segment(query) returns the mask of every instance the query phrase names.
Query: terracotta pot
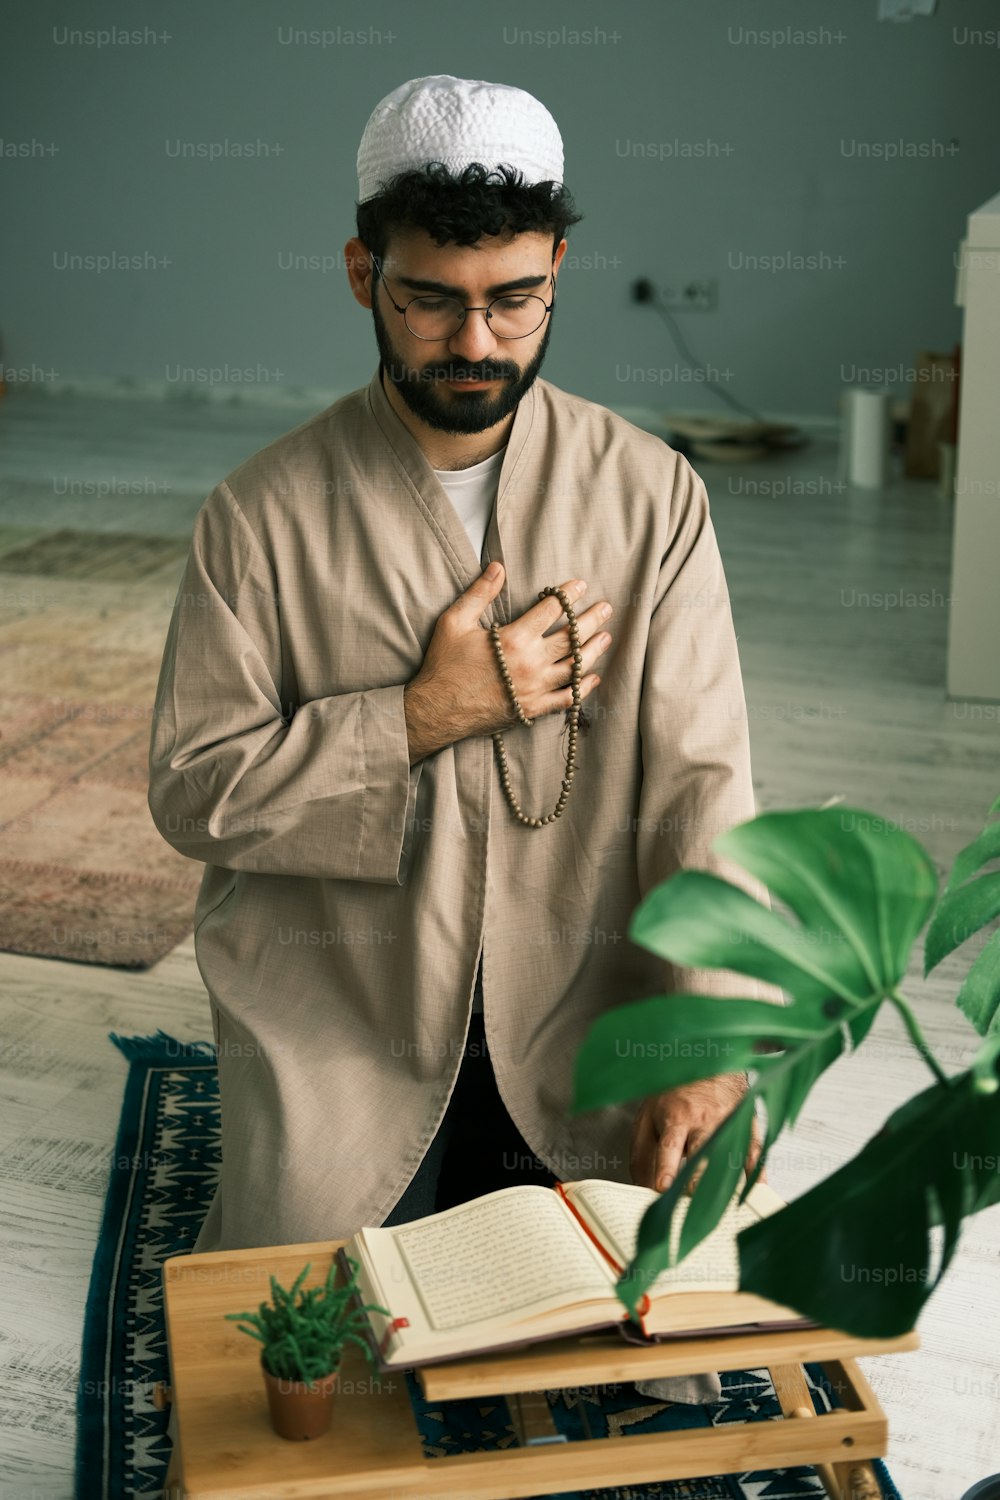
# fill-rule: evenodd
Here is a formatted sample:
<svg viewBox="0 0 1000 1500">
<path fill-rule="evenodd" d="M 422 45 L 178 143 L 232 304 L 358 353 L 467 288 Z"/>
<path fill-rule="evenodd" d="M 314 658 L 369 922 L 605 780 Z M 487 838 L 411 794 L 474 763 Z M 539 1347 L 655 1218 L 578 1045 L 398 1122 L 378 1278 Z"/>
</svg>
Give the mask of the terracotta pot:
<svg viewBox="0 0 1000 1500">
<path fill-rule="evenodd" d="M 292 1381 L 272 1375 L 266 1367 L 261 1353 L 261 1368 L 266 1388 L 272 1428 L 277 1435 L 287 1440 L 306 1440 L 320 1437 L 329 1429 L 332 1417 L 334 1392 L 338 1381 L 339 1370 L 335 1369 L 310 1388 L 309 1383 Z"/>
</svg>

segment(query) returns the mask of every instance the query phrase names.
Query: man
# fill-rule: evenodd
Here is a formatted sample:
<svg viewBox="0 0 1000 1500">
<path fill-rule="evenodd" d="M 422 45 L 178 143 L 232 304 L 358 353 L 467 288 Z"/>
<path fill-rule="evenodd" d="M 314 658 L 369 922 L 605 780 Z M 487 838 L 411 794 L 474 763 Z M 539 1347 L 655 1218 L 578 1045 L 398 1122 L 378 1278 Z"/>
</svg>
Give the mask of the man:
<svg viewBox="0 0 1000 1500">
<path fill-rule="evenodd" d="M 196 957 L 210 997 L 222 1101 L 221 1179 L 196 1251 L 344 1237 L 515 1181 L 601 1176 L 662 1188 L 742 1093 L 742 1074 L 671 1091 L 635 1105 L 570 1115 L 573 1059 L 592 1020 L 613 1005 L 672 989 L 732 993 L 733 975 L 674 969 L 624 936 L 644 894 L 682 866 L 716 868 L 759 896 L 762 888 L 709 852 L 715 835 L 754 814 L 744 699 L 726 584 L 701 480 L 677 452 L 609 411 L 538 377 L 552 329 L 565 228 L 580 220 L 562 183 L 562 143 L 549 111 L 520 89 L 439 75 L 402 84 L 373 111 L 359 149 L 358 235 L 345 246 L 352 295 L 372 316 L 381 362 L 371 382 L 251 456 L 212 491 L 199 513 L 164 652 L 150 748 L 149 808 L 165 839 L 207 866 L 196 909 Z M 566 589 L 578 620 L 587 733 L 580 732 L 573 782 L 560 817 L 529 827 L 507 805 L 493 733 L 502 733 L 512 791 L 528 815 L 545 819 L 563 789 L 573 662 L 568 624 L 546 585 Z M 512 686 L 531 726 L 519 722 L 486 626 L 496 620 Z M 461 1156 L 478 1117 L 488 1125 Z"/>
</svg>

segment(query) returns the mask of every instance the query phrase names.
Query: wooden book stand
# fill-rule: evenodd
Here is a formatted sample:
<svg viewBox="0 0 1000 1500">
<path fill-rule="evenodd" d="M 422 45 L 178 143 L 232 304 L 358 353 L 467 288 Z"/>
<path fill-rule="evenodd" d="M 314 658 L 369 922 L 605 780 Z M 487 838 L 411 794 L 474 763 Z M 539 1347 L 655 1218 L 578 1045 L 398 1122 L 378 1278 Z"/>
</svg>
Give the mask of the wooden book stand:
<svg viewBox="0 0 1000 1500">
<path fill-rule="evenodd" d="M 448 1496 L 492 1500 L 814 1463 L 832 1500 L 878 1500 L 882 1493 L 869 1459 L 887 1452 L 887 1419 L 855 1358 L 917 1348 L 918 1334 L 864 1341 L 826 1328 L 695 1338 L 649 1347 L 626 1345 L 616 1330 L 555 1340 L 475 1358 L 427 1366 L 415 1372 L 426 1398 L 436 1400 L 507 1395 L 518 1447 L 425 1458 L 402 1372 L 382 1376 L 380 1387 L 359 1348 L 347 1346 L 330 1431 L 312 1442 L 286 1442 L 271 1431 L 259 1361 L 260 1346 L 223 1315 L 251 1309 L 270 1296 L 269 1275 L 288 1287 L 307 1261 L 313 1262 L 306 1286 L 322 1283 L 341 1240 L 171 1257 L 162 1264 L 171 1377 L 156 1403 L 174 1402 L 178 1432 L 163 1500 L 435 1500 Z M 682 1431 L 633 1434 L 625 1442 L 602 1437 L 567 1442 L 555 1431 L 545 1390 L 762 1367 L 769 1369 L 785 1419 Z M 818 1362 L 833 1386 L 843 1409 L 816 1415 L 801 1366 Z"/>
</svg>

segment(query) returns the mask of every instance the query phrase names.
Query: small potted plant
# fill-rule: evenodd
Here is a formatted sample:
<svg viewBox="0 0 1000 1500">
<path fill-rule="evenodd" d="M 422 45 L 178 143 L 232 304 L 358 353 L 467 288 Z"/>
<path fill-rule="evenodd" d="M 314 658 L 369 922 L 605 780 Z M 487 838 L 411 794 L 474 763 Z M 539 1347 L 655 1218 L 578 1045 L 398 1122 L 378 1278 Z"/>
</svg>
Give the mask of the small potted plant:
<svg viewBox="0 0 1000 1500">
<path fill-rule="evenodd" d="M 283 1288 L 271 1274 L 271 1302 L 262 1301 L 257 1312 L 229 1313 L 225 1317 L 239 1322 L 240 1329 L 263 1344 L 260 1358 L 272 1426 L 278 1436 L 294 1441 L 319 1437 L 329 1429 L 332 1416 L 332 1401 L 344 1348 L 350 1341 L 360 1346 L 374 1365 L 371 1344 L 360 1335 L 370 1311 L 387 1312 L 384 1308 L 362 1304 L 356 1296 L 357 1262 L 349 1258 L 350 1280 L 338 1288 L 334 1284 L 336 1262 L 332 1261 L 324 1284 L 305 1290 L 299 1290 L 313 1263 L 305 1265 L 290 1289 Z"/>
</svg>

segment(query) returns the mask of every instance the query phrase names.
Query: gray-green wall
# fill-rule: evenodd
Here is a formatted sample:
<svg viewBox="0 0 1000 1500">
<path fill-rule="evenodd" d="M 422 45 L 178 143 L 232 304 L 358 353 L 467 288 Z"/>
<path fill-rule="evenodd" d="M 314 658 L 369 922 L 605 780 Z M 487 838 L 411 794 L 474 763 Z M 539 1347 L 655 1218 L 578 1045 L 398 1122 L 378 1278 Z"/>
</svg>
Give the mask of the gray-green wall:
<svg viewBox="0 0 1000 1500">
<path fill-rule="evenodd" d="M 4 364 L 11 375 L 133 376 L 194 387 L 226 369 L 259 373 L 259 383 L 349 390 L 369 379 L 376 356 L 368 316 L 348 294 L 341 250 L 352 229 L 357 141 L 374 103 L 405 79 L 436 71 L 513 83 L 538 94 L 559 121 L 566 149 L 566 178 L 585 220 L 572 230 L 545 376 L 604 404 L 723 408 L 690 379 L 662 321 L 627 298 L 633 277 L 701 273 L 720 280 L 719 311 L 682 317 L 689 344 L 734 395 L 769 412 L 830 413 L 842 385 L 887 381 L 906 395 L 906 369 L 918 349 L 949 349 L 960 333 L 953 259 L 969 211 L 1000 188 L 1000 7 L 995 0 L 939 0 L 935 16 L 898 23 L 876 21 L 876 1 L 680 0 L 619 4 L 457 3 L 177 0 L 162 5 L 10 0 L 4 10 L 0 94 L 4 220 L 0 315 Z M 68 256 L 141 257 L 148 269 L 69 269 Z M 748 257 L 818 257 L 819 269 L 748 269 Z M 147 36 L 137 43 L 72 41 L 71 32 L 117 29 Z M 281 268 L 291 256 L 333 262 L 328 270 Z M 251 143 L 270 147 L 269 155 L 207 157 Z M 324 43 L 288 39 L 299 31 L 330 33 Z M 172 156 L 181 141 L 205 153 L 194 159 Z"/>
</svg>

